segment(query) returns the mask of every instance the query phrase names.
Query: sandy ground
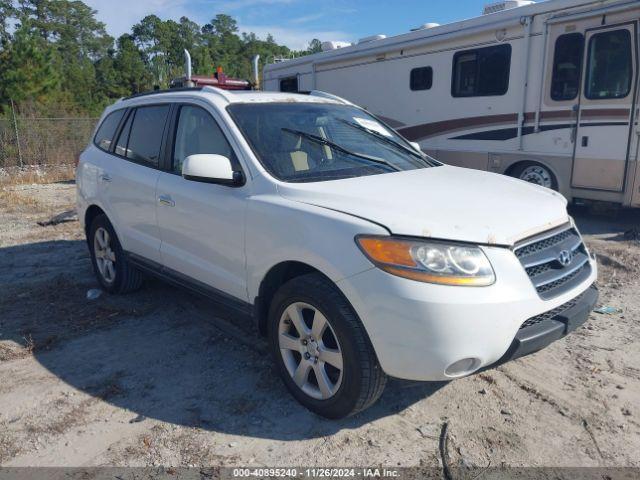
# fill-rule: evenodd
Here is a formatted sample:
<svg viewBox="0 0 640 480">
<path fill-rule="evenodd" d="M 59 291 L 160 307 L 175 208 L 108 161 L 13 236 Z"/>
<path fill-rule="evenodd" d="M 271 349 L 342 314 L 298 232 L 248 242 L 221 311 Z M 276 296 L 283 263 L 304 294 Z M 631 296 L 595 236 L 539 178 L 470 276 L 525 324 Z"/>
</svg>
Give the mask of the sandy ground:
<svg viewBox="0 0 640 480">
<path fill-rule="evenodd" d="M 318 418 L 295 403 L 276 376 L 264 343 L 255 337 L 248 326 L 221 312 L 208 301 L 154 280 L 136 294 L 85 299 L 87 290 L 96 287 L 86 247 L 77 221 L 43 228 L 35 223 L 73 206 L 73 184 L 25 185 L 5 192 L 0 207 L 0 464 L 4 466 L 80 466 L 225 465 L 286 466 L 333 465 L 440 466 L 438 440 L 443 424 L 449 425 L 448 463 L 455 466 L 640 466 L 640 294 L 640 242 L 623 238 L 623 231 L 640 223 L 640 212 L 603 216 L 574 212 L 591 248 L 600 256 L 601 303 L 622 309 L 620 314 L 593 314 L 586 327 L 532 356 L 450 383 L 412 383 L 392 381 L 376 406 L 353 418 L 337 422 Z"/>
</svg>

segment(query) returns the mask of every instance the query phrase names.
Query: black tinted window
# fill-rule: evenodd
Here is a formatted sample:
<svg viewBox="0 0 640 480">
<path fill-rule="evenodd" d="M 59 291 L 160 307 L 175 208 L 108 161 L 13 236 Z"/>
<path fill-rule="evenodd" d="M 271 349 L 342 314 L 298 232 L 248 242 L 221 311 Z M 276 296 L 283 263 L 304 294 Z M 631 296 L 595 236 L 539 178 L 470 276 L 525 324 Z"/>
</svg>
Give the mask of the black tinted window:
<svg viewBox="0 0 640 480">
<path fill-rule="evenodd" d="M 179 118 L 176 133 L 173 160 L 173 171 L 181 175 L 182 169 L 182 163 L 187 156 L 195 154 L 215 154 L 222 155 L 228 158 L 233 158 L 232 150 L 224 135 L 218 125 L 208 112 L 199 107 L 189 106 L 183 106 L 180 110 Z"/>
<path fill-rule="evenodd" d="M 168 105 L 157 106 L 141 107 L 136 109 L 133 120 L 126 152 L 126 157 L 138 162 L 149 164 L 153 166 L 158 166 L 161 143 L 164 128 L 169 109 Z"/>
<path fill-rule="evenodd" d="M 629 31 L 625 29 L 596 34 L 590 39 L 586 80 L 586 97 L 590 99 L 600 99 L 623 98 L 630 93 L 633 74 L 633 68 L 631 48 L 631 36 Z"/>
<path fill-rule="evenodd" d="M 433 71 L 432 67 L 421 67 L 412 69 L 410 73 L 410 89 L 414 91 L 419 90 L 427 90 L 432 87 L 433 79 Z"/>
<path fill-rule="evenodd" d="M 283 92 L 298 92 L 298 80 L 297 75 L 296 77 L 292 77 L 286 78 L 280 80 L 280 91 Z"/>
<path fill-rule="evenodd" d="M 98 129 L 94 139 L 95 144 L 102 150 L 109 151 L 111 145 L 118 125 L 124 114 L 125 110 L 117 110 L 117 111 L 110 113 L 103 121 Z"/>
<path fill-rule="evenodd" d="M 560 36 L 556 41 L 555 48 L 553 68 L 551 88 L 551 98 L 556 101 L 574 100 L 578 95 L 583 56 L 584 38 L 581 33 L 573 33 Z"/>
<path fill-rule="evenodd" d="M 453 66 L 452 96 L 457 97 L 493 96 L 506 94 L 509 84 L 511 49 L 511 45 L 505 44 L 496 46 L 459 52 L 454 55 Z"/>
</svg>

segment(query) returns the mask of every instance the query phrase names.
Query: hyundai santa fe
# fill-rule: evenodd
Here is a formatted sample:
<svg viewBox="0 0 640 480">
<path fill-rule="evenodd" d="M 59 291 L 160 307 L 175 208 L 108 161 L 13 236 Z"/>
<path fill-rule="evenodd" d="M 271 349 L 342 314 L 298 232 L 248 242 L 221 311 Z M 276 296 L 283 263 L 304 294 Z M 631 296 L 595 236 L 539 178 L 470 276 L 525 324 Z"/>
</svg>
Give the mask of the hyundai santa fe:
<svg viewBox="0 0 640 480">
<path fill-rule="evenodd" d="M 118 101 L 104 112 L 91 143 L 81 155 L 77 171 L 77 201 L 97 279 L 108 293 L 125 293 L 139 288 L 146 272 L 212 297 L 223 307 L 253 319 L 258 334 L 266 336 L 281 377 L 293 396 L 310 410 L 329 418 L 345 417 L 367 408 L 379 397 L 389 376 L 412 380 L 450 380 L 538 350 L 583 325 L 597 300 L 596 265 L 566 209 L 566 200 L 555 191 L 504 176 L 444 165 L 429 157 L 371 114 L 338 97 L 315 91 L 310 94 L 231 92 L 208 87 L 139 95 Z"/>
</svg>

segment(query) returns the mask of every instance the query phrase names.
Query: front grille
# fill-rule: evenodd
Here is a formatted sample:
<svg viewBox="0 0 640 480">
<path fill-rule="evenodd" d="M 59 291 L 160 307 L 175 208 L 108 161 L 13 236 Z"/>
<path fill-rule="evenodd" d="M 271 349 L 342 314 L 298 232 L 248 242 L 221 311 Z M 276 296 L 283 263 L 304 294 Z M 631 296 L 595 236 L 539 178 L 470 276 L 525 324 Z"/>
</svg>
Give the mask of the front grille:
<svg viewBox="0 0 640 480">
<path fill-rule="evenodd" d="M 523 242 L 515 247 L 514 252 L 524 268 L 541 298 L 547 300 L 558 296 L 568 291 L 588 278 L 591 272 L 591 267 L 587 250 L 579 234 L 575 228 L 569 228 L 548 232 Z M 564 264 L 561 260 L 565 260 Z"/>
<path fill-rule="evenodd" d="M 553 309 L 528 319 L 520 326 L 520 330 L 535 325 L 544 321 L 552 319 L 560 315 L 571 308 L 578 304 L 586 294 L 589 291 L 587 290 L 575 298 Z"/>
</svg>

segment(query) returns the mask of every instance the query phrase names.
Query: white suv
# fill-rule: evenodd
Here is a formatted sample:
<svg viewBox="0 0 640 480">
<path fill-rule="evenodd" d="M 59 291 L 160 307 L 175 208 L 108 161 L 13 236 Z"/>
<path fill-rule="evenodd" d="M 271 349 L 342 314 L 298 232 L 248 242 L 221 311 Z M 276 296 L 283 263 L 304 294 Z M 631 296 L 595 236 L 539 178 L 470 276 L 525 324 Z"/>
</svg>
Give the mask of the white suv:
<svg viewBox="0 0 640 480">
<path fill-rule="evenodd" d="M 550 190 L 500 175 L 442 165 L 418 150 L 381 121 L 345 100 L 320 92 L 301 94 L 246 92 L 233 93 L 206 87 L 140 95 L 121 100 L 106 110 L 92 142 L 82 154 L 77 172 L 78 204 L 98 281 L 109 292 L 125 293 L 141 286 L 143 270 L 205 294 L 242 314 L 253 316 L 258 332 L 267 336 L 284 383 L 299 401 L 314 412 L 330 418 L 344 417 L 368 407 L 380 396 L 388 376 L 414 380 L 445 380 L 460 377 L 503 361 L 538 350 L 583 324 L 597 300 L 596 266 L 567 211 L 565 198 Z"/>
</svg>

